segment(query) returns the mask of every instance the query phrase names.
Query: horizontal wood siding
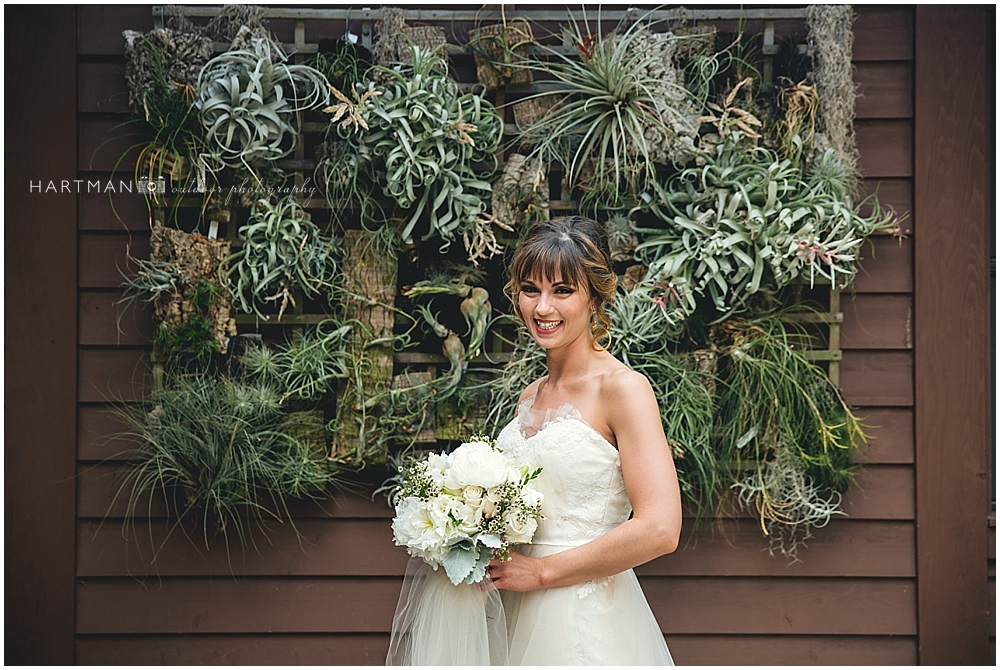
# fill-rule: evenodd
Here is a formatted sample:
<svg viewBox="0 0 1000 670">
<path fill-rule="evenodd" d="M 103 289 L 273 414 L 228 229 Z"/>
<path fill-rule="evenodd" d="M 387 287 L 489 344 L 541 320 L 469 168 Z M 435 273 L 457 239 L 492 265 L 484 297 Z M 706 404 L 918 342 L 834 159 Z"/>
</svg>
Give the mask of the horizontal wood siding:
<svg viewBox="0 0 1000 670">
<path fill-rule="evenodd" d="M 207 551 L 201 538 L 167 537 L 163 500 L 139 501 L 136 524 L 124 526 L 125 500 L 114 501 L 117 465 L 130 444 L 119 436 L 125 426 L 106 403 L 110 400 L 129 402 L 145 394 L 152 324 L 148 308 L 122 313 L 119 305 L 126 250 L 139 257 L 148 254 L 148 216 L 141 198 L 127 194 L 82 193 L 78 196 L 79 260 L 77 312 L 79 322 L 77 590 L 76 655 L 82 664 L 254 664 L 377 665 L 383 663 L 406 554 L 391 541 L 390 509 L 384 500 L 342 493 L 333 501 L 295 506 L 295 525 L 270 523 L 270 536 L 255 532 L 256 546 L 227 555 L 217 541 Z M 844 292 L 841 380 L 844 395 L 867 424 L 871 439 L 859 450 L 857 482 L 844 497 L 844 515 L 817 532 L 795 564 L 768 554 L 768 542 L 747 516 L 720 523 L 686 524 L 681 550 L 636 569 L 678 664 L 913 664 L 916 660 L 917 619 L 914 506 L 913 265 L 913 218 L 904 222 L 905 240 L 881 236 L 863 250 L 863 268 L 852 293 Z M 913 7 L 859 7 L 855 30 L 856 80 L 864 96 L 858 103 L 857 134 L 866 191 L 900 212 L 913 212 Z M 122 30 L 151 28 L 149 7 L 80 6 L 78 122 L 80 178 L 101 179 L 131 173 L 129 158 L 115 165 L 130 145 L 124 103 Z M 307 24 L 307 38 L 333 30 L 326 22 Z M 271 22 L 287 41 L 293 33 L 288 22 Z"/>
</svg>

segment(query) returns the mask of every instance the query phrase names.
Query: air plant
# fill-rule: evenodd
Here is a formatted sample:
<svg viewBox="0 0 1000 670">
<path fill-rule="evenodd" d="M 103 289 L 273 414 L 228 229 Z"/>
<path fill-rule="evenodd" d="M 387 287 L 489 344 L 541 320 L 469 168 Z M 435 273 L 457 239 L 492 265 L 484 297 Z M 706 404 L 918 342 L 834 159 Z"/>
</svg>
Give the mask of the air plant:
<svg viewBox="0 0 1000 670">
<path fill-rule="evenodd" d="M 277 392 L 267 385 L 249 385 L 199 374 L 168 375 L 165 385 L 153 390 L 147 403 L 134 410 L 121 410 L 130 431 L 125 435 L 136 443 L 128 469 L 114 499 L 126 498 L 126 519 L 134 519 L 145 499 L 151 515 L 155 499 L 162 496 L 174 519 L 172 531 L 179 529 L 188 536 L 192 528 L 200 527 L 206 549 L 217 533 L 237 536 L 244 547 L 252 538 L 251 521 L 264 530 L 266 519 L 288 517 L 287 499 L 299 497 L 318 498 L 326 495 L 327 486 L 342 481 L 338 472 L 328 466 L 325 451 L 314 450 L 312 442 L 300 439 L 292 418 L 282 414 Z"/>
<path fill-rule="evenodd" d="M 643 21 L 637 21 L 619 35 L 591 35 L 574 21 L 569 29 L 568 40 L 578 48 L 576 59 L 552 49 L 549 62 L 534 66 L 559 82 L 557 88 L 532 96 L 557 96 L 559 103 L 540 120 L 524 131 L 522 140 L 532 146 L 531 157 L 559 163 L 564 168 L 566 184 L 584 191 L 581 206 L 585 209 L 599 205 L 611 209 L 630 207 L 655 176 L 655 163 L 668 164 L 676 156 L 693 152 L 692 138 L 696 135 L 698 110 L 693 108 L 689 93 L 672 69 L 669 50 L 670 38 L 654 40 Z M 672 77 L 663 76 L 668 69 Z"/>
<path fill-rule="evenodd" d="M 340 249 L 336 238 L 323 234 L 300 204 L 291 195 L 274 204 L 264 199 L 256 201 L 248 221 L 238 232 L 244 246 L 228 259 L 229 269 L 227 275 L 234 300 L 244 313 L 255 313 L 266 319 L 259 308 L 262 304 L 280 302 L 279 320 L 289 304 L 294 305 L 293 290 L 301 290 L 307 298 L 331 293 L 337 285 Z"/>
<path fill-rule="evenodd" d="M 251 48 L 228 51 L 214 58 L 205 65 L 198 78 L 196 104 L 208 143 L 205 154 L 207 165 L 214 171 L 227 167 L 244 167 L 252 171 L 254 166 L 290 155 L 298 144 L 299 114 L 305 110 L 322 108 L 329 100 L 328 83 L 322 73 L 305 65 L 287 63 L 287 58 L 276 43 L 267 38 L 251 37 Z"/>
<path fill-rule="evenodd" d="M 651 275 L 662 281 L 684 281 L 696 295 L 706 297 L 721 317 L 750 309 L 752 299 L 767 299 L 783 286 L 806 279 L 811 285 L 820 277 L 841 286 L 849 284 L 857 272 L 858 247 L 874 232 L 893 228 L 897 217 L 891 210 L 883 213 L 874 197 L 856 204 L 851 195 L 850 175 L 829 151 L 804 173 L 797 164 L 762 147 L 744 148 L 742 131 L 734 130 L 705 159 L 704 167 L 688 167 L 663 186 L 654 183 L 652 192 L 643 194 L 643 204 L 638 208 L 653 213 L 667 225 L 662 229 L 640 229 L 647 238 L 638 245 L 636 255 L 649 266 Z M 866 202 L 874 206 L 867 218 L 859 213 Z"/>
<path fill-rule="evenodd" d="M 279 403 L 285 403 L 288 399 L 305 400 L 316 400 L 336 389 L 337 380 L 347 378 L 347 366 L 346 337 L 350 330 L 350 326 L 340 326 L 330 319 L 319 324 L 311 332 L 298 334 L 290 341 L 281 345 L 274 351 L 265 345 L 248 347 L 244 355 L 244 366 L 251 377 L 273 385 L 282 391 Z"/>
<path fill-rule="evenodd" d="M 495 153 L 502 131 L 502 121 L 492 105 L 476 93 L 462 94 L 455 82 L 440 71 L 444 63 L 437 54 L 412 46 L 412 62 L 404 65 L 402 71 L 386 70 L 388 82 L 361 91 L 357 87 L 348 95 L 337 91 L 338 104 L 329 108 L 339 138 L 348 143 L 347 155 L 354 151 L 372 183 L 377 183 L 385 195 L 407 214 L 399 238 L 411 245 L 417 224 L 426 216 L 430 221 L 424 240 L 436 235 L 443 240 L 442 249 L 446 249 L 458 234 L 475 229 L 476 223 L 487 211 L 486 201 L 491 189 L 489 181 L 497 165 Z"/>
<path fill-rule="evenodd" d="M 195 107 L 195 83 L 198 71 L 212 56 L 211 40 L 199 34 L 168 29 L 158 29 L 145 34 L 134 31 L 124 31 L 126 42 L 126 77 L 129 87 L 129 102 L 135 114 L 152 128 L 154 137 L 139 150 L 134 169 L 136 182 L 142 184 L 157 185 L 161 177 L 169 176 L 175 184 L 191 178 L 192 171 L 199 169 L 199 157 L 204 151 L 204 136 Z M 143 194 L 149 200 L 162 202 L 163 192 L 151 185 Z M 208 190 L 202 173 L 199 179 Z"/>
<path fill-rule="evenodd" d="M 792 543 L 781 551 L 794 559 L 795 539 L 810 527 L 824 526 L 832 514 L 840 514 L 837 503 L 852 479 L 851 451 L 866 438 L 861 425 L 822 370 L 809 361 L 803 353 L 806 337 L 780 318 L 770 317 L 751 320 L 730 320 L 721 326 L 727 338 L 720 351 L 726 358 L 716 421 L 715 437 L 718 460 L 726 467 L 728 480 L 744 502 L 756 512 L 764 535 L 783 537 Z"/>
<path fill-rule="evenodd" d="M 217 341 L 215 324 L 210 313 L 211 308 L 219 299 L 222 293 L 219 285 L 201 277 L 190 284 L 190 291 L 186 291 L 185 305 L 188 309 L 179 315 L 179 319 L 165 321 L 159 324 L 154 343 L 164 365 L 169 368 L 195 370 L 205 370 L 211 361 L 213 354 L 220 353 L 220 346 Z"/>
</svg>

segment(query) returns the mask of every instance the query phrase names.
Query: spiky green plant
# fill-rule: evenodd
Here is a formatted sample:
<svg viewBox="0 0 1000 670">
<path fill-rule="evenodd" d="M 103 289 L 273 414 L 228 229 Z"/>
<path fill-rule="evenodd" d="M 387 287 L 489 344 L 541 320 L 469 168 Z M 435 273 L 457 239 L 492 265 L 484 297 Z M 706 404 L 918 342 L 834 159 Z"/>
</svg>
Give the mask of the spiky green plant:
<svg viewBox="0 0 1000 670">
<path fill-rule="evenodd" d="M 339 270 L 340 247 L 337 238 L 322 233 L 294 196 L 288 196 L 275 204 L 263 199 L 256 202 L 247 223 L 239 229 L 239 236 L 244 245 L 227 260 L 229 268 L 227 276 L 235 304 L 245 313 L 255 313 L 266 319 L 259 307 L 269 302 L 280 305 L 279 319 L 289 304 L 294 304 L 293 290 L 301 290 L 305 296 L 330 295 L 336 286 Z"/>
<path fill-rule="evenodd" d="M 340 473 L 328 465 L 325 451 L 315 449 L 316 439 L 304 439 L 292 420 L 281 412 L 279 393 L 268 385 L 251 385 L 201 374 L 168 375 L 163 386 L 153 390 L 148 401 L 135 409 L 120 412 L 130 430 L 125 436 L 137 444 L 115 498 L 126 500 L 126 518 L 130 521 L 138 515 L 143 500 L 148 507 L 145 513 L 152 514 L 156 499 L 164 500 L 173 520 L 170 534 L 178 530 L 192 538 L 191 532 L 200 533 L 206 549 L 217 534 L 225 536 L 227 549 L 231 539 L 237 539 L 245 547 L 252 539 L 254 525 L 264 531 L 267 519 L 287 518 L 289 498 L 319 498 L 328 494 L 327 486 L 341 483 Z"/>
<path fill-rule="evenodd" d="M 475 220 L 486 212 L 491 178 L 497 167 L 495 152 L 502 134 L 502 120 L 492 105 L 479 94 L 461 92 L 457 83 L 445 74 L 445 64 L 437 54 L 411 45 L 411 62 L 403 65 L 401 71 L 384 70 L 388 79 L 384 84 L 359 86 L 347 93 L 334 92 L 340 103 L 327 108 L 338 134 L 348 147 L 339 151 L 355 151 L 370 180 L 405 213 L 400 236 L 404 243 L 412 243 L 414 230 L 425 217 L 430 221 L 424 240 L 438 234 L 443 241 L 442 248 L 446 249 L 458 234 L 473 228 Z M 351 190 L 357 188 L 353 171 L 346 182 Z M 334 165 L 355 160 L 339 157 Z"/>
<path fill-rule="evenodd" d="M 666 225 L 661 229 L 640 229 L 645 238 L 636 249 L 637 257 L 649 266 L 651 275 L 662 281 L 684 281 L 696 295 L 706 297 L 720 318 L 749 310 L 753 300 L 772 298 L 779 288 L 804 279 L 812 285 L 819 277 L 843 287 L 857 274 L 858 249 L 870 234 L 896 226 L 895 211 L 882 211 L 874 198 L 854 202 L 851 175 L 830 150 L 807 169 L 763 147 L 741 145 L 742 132 L 734 131 L 704 157 L 705 165 L 685 168 L 664 186 L 651 182 L 653 189 L 644 195 L 640 209 L 652 213 Z M 874 205 L 867 218 L 860 212 L 864 204 Z"/>
<path fill-rule="evenodd" d="M 839 497 L 853 479 L 852 451 L 866 439 L 862 426 L 823 371 L 804 356 L 807 337 L 778 316 L 748 320 L 730 320 L 720 326 L 729 338 L 722 350 L 726 357 L 716 419 L 715 437 L 718 459 L 725 467 L 728 481 L 739 492 L 742 500 L 756 513 L 765 535 L 775 533 L 790 539 L 812 527 L 823 526 L 838 509 Z M 792 558 L 795 545 L 794 541 L 783 551 Z"/>
<path fill-rule="evenodd" d="M 210 168 L 217 171 L 225 167 L 244 167 L 253 171 L 254 165 L 291 155 L 297 145 L 300 113 L 309 109 L 319 109 L 329 100 L 328 83 L 322 73 L 308 66 L 288 63 L 285 55 L 273 40 L 253 36 L 250 41 L 251 48 L 228 51 L 214 58 L 205 65 L 198 78 L 196 106 L 207 137 L 206 162 Z"/>
<path fill-rule="evenodd" d="M 333 320 L 327 320 L 305 333 L 298 333 L 288 342 L 278 346 L 276 351 L 265 345 L 250 346 L 244 354 L 244 367 L 250 375 L 281 390 L 281 403 L 291 398 L 301 400 L 315 400 L 336 389 L 337 380 L 347 377 L 347 355 L 345 338 L 350 330 L 350 326 L 338 326 Z"/>
<path fill-rule="evenodd" d="M 690 140 L 696 133 L 698 109 L 694 108 L 689 93 L 672 71 L 669 52 L 669 39 L 653 38 L 644 21 L 636 21 L 619 34 L 591 35 L 586 26 L 573 21 L 567 29 L 567 40 L 578 48 L 574 58 L 552 49 L 548 61 L 534 67 L 559 83 L 557 88 L 533 96 L 556 96 L 559 103 L 539 121 L 525 129 L 522 140 L 533 147 L 531 156 L 558 162 L 564 169 L 566 182 L 573 188 L 583 188 L 584 194 L 581 205 L 585 210 L 600 206 L 611 210 L 631 207 L 655 177 L 655 163 L 668 164 L 677 156 L 694 150 Z M 680 148 L 682 137 L 687 137 L 690 147 Z"/>
</svg>

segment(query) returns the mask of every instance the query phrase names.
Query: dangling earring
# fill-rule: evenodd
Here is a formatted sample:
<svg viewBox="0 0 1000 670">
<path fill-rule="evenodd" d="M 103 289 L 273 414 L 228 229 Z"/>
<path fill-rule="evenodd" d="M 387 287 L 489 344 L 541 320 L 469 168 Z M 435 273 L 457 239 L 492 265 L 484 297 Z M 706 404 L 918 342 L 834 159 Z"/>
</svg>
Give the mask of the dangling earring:
<svg viewBox="0 0 1000 670">
<path fill-rule="evenodd" d="M 596 333 L 598 326 L 598 322 L 597 313 L 596 309 L 592 309 L 591 314 L 590 325 L 592 334 Z"/>
</svg>

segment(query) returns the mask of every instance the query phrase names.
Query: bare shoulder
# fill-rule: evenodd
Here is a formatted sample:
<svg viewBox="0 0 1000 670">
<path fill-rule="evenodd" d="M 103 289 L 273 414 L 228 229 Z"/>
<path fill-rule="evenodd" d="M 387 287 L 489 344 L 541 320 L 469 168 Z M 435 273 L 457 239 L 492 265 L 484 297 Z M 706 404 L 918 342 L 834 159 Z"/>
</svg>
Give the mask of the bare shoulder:
<svg viewBox="0 0 1000 670">
<path fill-rule="evenodd" d="M 659 413 L 657 400 L 651 384 L 644 375 L 615 360 L 617 365 L 610 367 L 602 377 L 600 396 L 607 423 L 613 433 L 619 435 L 625 430 L 630 430 L 644 425 L 647 420 L 659 427 Z"/>
<path fill-rule="evenodd" d="M 530 384 L 523 390 L 518 400 L 518 406 L 528 399 L 536 395 L 541 384 L 546 377 L 543 376 Z"/>
<path fill-rule="evenodd" d="M 626 404 L 640 396 L 654 398 L 652 387 L 647 378 L 642 374 L 630 368 L 616 359 L 613 359 L 613 363 L 608 364 L 608 369 L 603 376 L 601 394 L 604 401 L 612 401 L 617 400 Z"/>
</svg>

